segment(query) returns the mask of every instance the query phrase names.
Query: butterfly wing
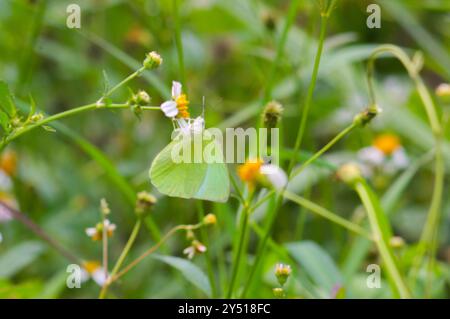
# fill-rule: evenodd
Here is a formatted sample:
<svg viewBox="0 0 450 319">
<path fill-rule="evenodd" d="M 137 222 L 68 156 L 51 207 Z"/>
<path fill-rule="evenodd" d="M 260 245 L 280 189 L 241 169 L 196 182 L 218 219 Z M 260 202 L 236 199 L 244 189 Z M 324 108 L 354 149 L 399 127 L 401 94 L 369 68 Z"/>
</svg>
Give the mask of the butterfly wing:
<svg viewBox="0 0 450 319">
<path fill-rule="evenodd" d="M 163 194 L 174 197 L 191 198 L 221 202 L 225 202 L 229 198 L 230 184 L 226 164 L 222 163 L 208 163 L 204 162 L 198 163 L 193 163 L 175 162 L 173 159 L 173 153 L 183 148 L 183 143 L 193 143 L 193 140 L 187 139 L 175 139 L 158 154 L 152 163 L 149 174 L 152 184 Z M 202 139 L 203 149 L 210 143 L 216 143 L 210 140 Z M 187 147 L 193 150 L 193 145 L 188 145 Z"/>
</svg>

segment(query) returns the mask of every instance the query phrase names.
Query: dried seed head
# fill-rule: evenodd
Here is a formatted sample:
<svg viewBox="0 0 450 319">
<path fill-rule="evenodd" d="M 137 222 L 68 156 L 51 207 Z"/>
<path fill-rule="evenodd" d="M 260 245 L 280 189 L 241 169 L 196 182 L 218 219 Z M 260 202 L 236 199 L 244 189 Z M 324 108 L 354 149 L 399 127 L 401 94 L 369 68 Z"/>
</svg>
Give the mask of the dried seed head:
<svg viewBox="0 0 450 319">
<path fill-rule="evenodd" d="M 274 128 L 277 126 L 280 119 L 284 110 L 283 106 L 278 102 L 276 101 L 272 101 L 268 103 L 267 103 L 264 109 L 263 114 L 263 118 L 264 126 L 267 128 Z"/>
<path fill-rule="evenodd" d="M 152 207 L 156 204 L 157 200 L 154 196 L 147 192 L 143 191 L 137 194 L 137 197 L 135 211 L 138 216 L 142 216 L 146 215 L 151 212 Z"/>
</svg>

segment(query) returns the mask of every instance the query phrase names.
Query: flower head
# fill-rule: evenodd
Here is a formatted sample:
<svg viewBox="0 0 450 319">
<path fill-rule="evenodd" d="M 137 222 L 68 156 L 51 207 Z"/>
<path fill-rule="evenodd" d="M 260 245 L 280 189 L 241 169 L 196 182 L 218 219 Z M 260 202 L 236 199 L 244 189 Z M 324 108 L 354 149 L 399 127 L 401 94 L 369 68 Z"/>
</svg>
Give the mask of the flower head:
<svg viewBox="0 0 450 319">
<path fill-rule="evenodd" d="M 135 211 L 137 215 L 141 216 L 146 214 L 149 213 L 154 204 L 156 204 L 157 200 L 154 196 L 147 192 L 143 191 L 137 194 L 137 197 Z"/>
<path fill-rule="evenodd" d="M 215 215 L 213 214 L 207 214 L 203 219 L 203 223 L 206 225 L 213 225 L 217 223 L 217 219 Z"/>
<path fill-rule="evenodd" d="M 284 187 L 287 183 L 287 177 L 285 172 L 281 168 L 276 165 L 272 164 L 265 164 L 260 158 L 255 160 L 247 160 L 247 162 L 243 164 L 238 167 L 238 175 L 242 181 L 244 181 L 250 188 L 254 188 L 258 184 L 264 186 L 273 187 L 276 189 L 280 189 Z"/>
<path fill-rule="evenodd" d="M 157 52 L 153 51 L 147 54 L 143 63 L 144 68 L 149 69 L 154 69 L 158 67 L 162 64 L 163 60 L 159 54 Z"/>
<path fill-rule="evenodd" d="M 192 259 L 196 254 L 200 254 L 206 252 L 207 249 L 208 248 L 199 241 L 195 239 L 191 242 L 191 245 L 183 250 L 183 253 L 187 255 L 188 259 Z"/>
<path fill-rule="evenodd" d="M 106 282 L 108 275 L 105 271 L 104 269 L 99 262 L 95 261 L 87 261 L 83 263 L 83 268 L 84 272 L 82 276 L 83 276 L 83 281 L 85 281 L 91 278 L 100 286 L 103 286 Z"/>
<path fill-rule="evenodd" d="M 442 83 L 436 88 L 435 92 L 437 96 L 442 97 L 449 97 L 450 95 L 450 84 L 446 83 Z"/>
<path fill-rule="evenodd" d="M 98 241 L 102 239 L 104 227 L 106 231 L 108 237 L 112 237 L 113 234 L 116 228 L 116 225 L 111 223 L 108 219 L 105 219 L 104 223 L 99 223 L 94 227 L 87 228 L 85 231 L 88 236 L 94 241 Z"/>
<path fill-rule="evenodd" d="M 280 263 L 278 263 L 275 268 L 275 275 L 280 285 L 282 286 L 284 285 L 291 274 L 292 270 L 290 266 L 291 265 L 287 265 Z"/>
<path fill-rule="evenodd" d="M 186 95 L 182 93 L 182 84 L 176 81 L 172 81 L 172 99 L 161 104 L 161 109 L 167 117 L 172 118 L 178 117 L 179 118 L 188 119 L 190 116 L 188 109 L 189 102 Z"/>
<path fill-rule="evenodd" d="M 264 126 L 267 128 L 275 128 L 277 125 L 281 117 L 284 110 L 283 106 L 279 103 L 276 101 L 272 101 L 268 103 L 267 103 L 264 109 L 263 114 L 263 118 Z"/>
</svg>

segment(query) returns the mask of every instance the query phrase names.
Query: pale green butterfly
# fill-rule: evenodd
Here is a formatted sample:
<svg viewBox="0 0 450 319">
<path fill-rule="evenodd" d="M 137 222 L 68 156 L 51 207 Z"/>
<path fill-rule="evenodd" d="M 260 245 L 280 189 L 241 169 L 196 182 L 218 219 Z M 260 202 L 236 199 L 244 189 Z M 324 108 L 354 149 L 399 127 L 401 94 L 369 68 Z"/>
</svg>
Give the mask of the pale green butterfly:
<svg viewBox="0 0 450 319">
<path fill-rule="evenodd" d="M 219 202 L 223 202 L 227 201 L 230 191 L 230 184 L 227 167 L 223 160 L 223 156 L 220 145 L 208 131 L 204 129 L 204 121 L 201 116 L 194 120 L 188 119 L 177 119 L 176 122 L 180 127 L 175 129 L 175 138 L 157 155 L 152 163 L 149 173 L 151 182 L 157 189 L 161 193 L 169 196 L 190 199 L 198 199 Z M 214 150 L 214 161 L 211 163 L 211 158 L 207 159 L 203 156 L 207 149 Z M 182 156 L 180 156 L 180 151 L 182 151 Z"/>
</svg>

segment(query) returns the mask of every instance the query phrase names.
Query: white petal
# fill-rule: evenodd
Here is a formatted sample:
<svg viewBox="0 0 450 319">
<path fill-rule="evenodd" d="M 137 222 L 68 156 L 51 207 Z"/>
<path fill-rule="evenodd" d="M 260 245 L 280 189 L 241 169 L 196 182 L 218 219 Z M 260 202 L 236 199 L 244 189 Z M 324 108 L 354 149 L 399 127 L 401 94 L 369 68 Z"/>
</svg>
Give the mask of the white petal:
<svg viewBox="0 0 450 319">
<path fill-rule="evenodd" d="M 182 90 L 182 86 L 181 83 L 177 82 L 178 81 L 173 81 L 172 84 L 172 96 L 175 100 L 179 95 L 181 95 Z"/>
<path fill-rule="evenodd" d="M 261 174 L 265 175 L 276 189 L 280 189 L 284 187 L 287 184 L 288 180 L 286 173 L 279 167 L 277 165 L 271 164 L 266 164 L 261 166 L 260 170 Z"/>
<path fill-rule="evenodd" d="M 361 161 L 377 166 L 382 164 L 385 158 L 385 156 L 381 151 L 374 147 L 365 147 L 358 152 L 358 157 Z"/>
<path fill-rule="evenodd" d="M 4 170 L 0 169 L 0 190 L 4 192 L 8 192 L 9 191 L 12 189 L 12 181 L 10 177 Z"/>
<path fill-rule="evenodd" d="M 103 268 L 99 267 L 92 273 L 92 278 L 99 286 L 103 286 L 105 283 L 107 279 L 107 275 L 104 270 Z"/>
<path fill-rule="evenodd" d="M 110 231 L 114 231 L 116 229 L 116 225 L 114 224 L 110 224 L 107 229 Z"/>
<path fill-rule="evenodd" d="M 97 229 L 95 227 L 91 227 L 89 228 L 88 228 L 85 230 L 86 234 L 90 237 L 94 236 L 97 232 Z"/>
<path fill-rule="evenodd" d="M 161 105 L 161 109 L 167 117 L 171 118 L 175 117 L 178 113 L 177 105 L 176 102 L 172 101 L 166 101 Z"/>
<path fill-rule="evenodd" d="M 392 155 L 392 161 L 394 165 L 398 168 L 404 168 L 408 166 L 409 164 L 409 159 L 405 152 L 403 148 L 399 148 L 399 149 L 395 151 Z"/>
<path fill-rule="evenodd" d="M 194 133 L 199 133 L 203 131 L 205 122 L 204 123 L 204 119 L 200 116 L 193 121 L 192 125 L 192 129 Z"/>
</svg>

